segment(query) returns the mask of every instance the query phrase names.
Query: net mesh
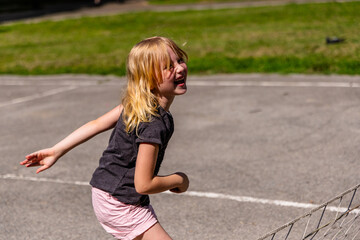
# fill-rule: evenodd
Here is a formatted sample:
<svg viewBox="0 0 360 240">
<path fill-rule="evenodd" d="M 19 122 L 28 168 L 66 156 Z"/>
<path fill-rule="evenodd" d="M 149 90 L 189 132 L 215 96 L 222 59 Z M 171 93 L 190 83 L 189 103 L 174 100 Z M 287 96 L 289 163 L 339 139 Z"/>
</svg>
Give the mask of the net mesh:
<svg viewBox="0 0 360 240">
<path fill-rule="evenodd" d="M 327 202 L 313 209 L 307 213 L 282 226 L 258 239 L 259 240 L 292 239 L 315 240 L 332 239 L 330 240 L 341 239 L 352 239 L 350 240 L 360 239 L 360 184 L 359 184 Z"/>
</svg>

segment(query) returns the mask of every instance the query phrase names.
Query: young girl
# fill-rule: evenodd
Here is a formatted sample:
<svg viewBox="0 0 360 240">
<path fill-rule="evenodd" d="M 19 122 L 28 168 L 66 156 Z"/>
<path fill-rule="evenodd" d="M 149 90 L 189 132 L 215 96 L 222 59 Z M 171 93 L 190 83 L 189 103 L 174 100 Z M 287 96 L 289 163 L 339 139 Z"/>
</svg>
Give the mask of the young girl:
<svg viewBox="0 0 360 240">
<path fill-rule="evenodd" d="M 95 171 L 91 180 L 93 205 L 96 216 L 104 229 L 118 239 L 171 239 L 158 222 L 150 203 L 148 194 L 154 194 L 169 190 L 175 193 L 181 193 L 187 191 L 189 184 L 188 176 L 180 172 L 165 176 L 159 176 L 158 172 L 164 156 L 165 150 L 174 130 L 174 124 L 169 109 L 176 95 L 181 95 L 187 92 L 186 82 L 187 74 L 187 54 L 176 45 L 172 40 L 162 37 L 153 37 L 144 40 L 134 46 L 130 52 L 127 61 L 127 71 L 128 85 L 121 104 L 109 112 L 95 120 L 88 122 L 51 148 L 38 151 L 27 156 L 21 164 L 28 167 L 35 166 L 42 166 L 35 171 L 38 173 L 49 168 L 68 151 L 96 135 L 109 129 L 114 128 L 107 147 L 99 161 L 99 166 Z"/>
</svg>

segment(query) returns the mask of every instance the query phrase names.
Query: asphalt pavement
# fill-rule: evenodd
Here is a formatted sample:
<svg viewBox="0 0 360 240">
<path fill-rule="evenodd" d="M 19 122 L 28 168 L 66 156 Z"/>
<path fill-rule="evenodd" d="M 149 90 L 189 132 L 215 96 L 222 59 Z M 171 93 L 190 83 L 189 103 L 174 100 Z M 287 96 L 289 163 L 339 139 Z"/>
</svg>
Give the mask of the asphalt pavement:
<svg viewBox="0 0 360 240">
<path fill-rule="evenodd" d="M 320 204 L 360 182 L 358 163 L 360 138 L 360 76 L 350 76 L 235 74 L 235 75 L 189 76 L 187 94 L 176 98 L 171 108 L 175 121 L 175 132 L 170 142 L 160 174 L 184 171 L 189 175 L 191 183 L 188 194 L 177 195 L 164 193 L 151 196 L 151 201 L 162 225 L 176 239 L 255 239 L 310 210 L 300 204 Z M 108 141 L 110 131 L 99 135 L 68 153 L 52 168 L 36 176 L 34 168 L 26 168 L 19 165 L 25 155 L 41 148 L 50 147 L 79 126 L 103 114 L 118 104 L 125 79 L 112 76 L 61 75 L 24 77 L 16 76 L 0 76 L 0 152 L 1 158 L 0 183 L 0 239 L 38 239 L 112 239 L 97 222 L 92 210 L 90 189 L 88 182 Z M 294 205 L 282 206 L 274 204 L 274 200 L 290 202 Z"/>
</svg>

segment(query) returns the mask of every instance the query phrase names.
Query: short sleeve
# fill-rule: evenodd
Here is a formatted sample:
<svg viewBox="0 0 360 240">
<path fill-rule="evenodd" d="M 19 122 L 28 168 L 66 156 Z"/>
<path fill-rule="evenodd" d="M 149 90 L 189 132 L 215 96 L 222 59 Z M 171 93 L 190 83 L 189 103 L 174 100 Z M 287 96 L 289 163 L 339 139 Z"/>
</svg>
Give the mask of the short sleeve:
<svg viewBox="0 0 360 240">
<path fill-rule="evenodd" d="M 140 123 L 137 134 L 138 134 L 136 141 L 137 144 L 146 142 L 149 143 L 153 143 L 161 145 L 165 144 L 164 143 L 165 138 L 166 130 L 165 126 L 160 122 L 162 121 L 157 121 L 158 119 L 153 120 L 155 121 L 144 123 Z"/>
</svg>

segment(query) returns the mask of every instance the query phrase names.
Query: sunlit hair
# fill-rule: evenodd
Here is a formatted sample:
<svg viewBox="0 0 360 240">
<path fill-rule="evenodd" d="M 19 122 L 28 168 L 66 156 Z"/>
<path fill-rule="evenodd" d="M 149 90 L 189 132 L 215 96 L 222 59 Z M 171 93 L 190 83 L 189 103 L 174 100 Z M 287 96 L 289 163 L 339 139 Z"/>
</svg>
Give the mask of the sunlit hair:
<svg viewBox="0 0 360 240">
<path fill-rule="evenodd" d="M 170 58 L 167 47 L 171 48 L 177 56 L 185 61 L 188 59 L 187 54 L 182 50 L 170 39 L 163 37 L 153 37 L 144 40 L 135 45 L 130 52 L 127 59 L 127 88 L 122 99 L 122 103 L 124 107 L 123 118 L 126 132 L 130 132 L 138 128 L 140 122 L 149 122 L 152 120 L 152 116 L 158 116 L 158 106 L 159 104 L 156 96 L 153 92 L 157 85 L 163 81 L 162 68 L 170 66 Z"/>
</svg>

